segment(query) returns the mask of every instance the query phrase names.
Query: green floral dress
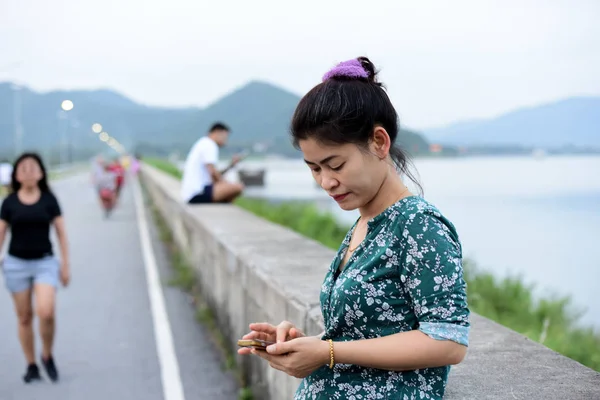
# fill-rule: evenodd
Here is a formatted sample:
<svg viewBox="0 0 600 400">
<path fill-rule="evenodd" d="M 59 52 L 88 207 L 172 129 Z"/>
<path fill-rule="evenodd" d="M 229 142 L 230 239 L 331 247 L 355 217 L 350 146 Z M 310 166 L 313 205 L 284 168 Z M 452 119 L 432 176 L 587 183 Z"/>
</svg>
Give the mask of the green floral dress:
<svg viewBox="0 0 600 400">
<path fill-rule="evenodd" d="M 356 222 L 346 236 L 324 280 L 320 297 L 325 326 L 324 340 L 347 341 L 375 338 L 417 329 L 436 340 L 448 340 L 467 345 L 470 326 L 466 295 L 466 285 L 463 278 L 461 245 L 454 227 L 435 207 L 419 196 L 410 196 L 399 201 L 368 222 L 366 238 L 355 251 L 341 272 L 337 271 L 348 247 Z M 360 400 L 401 399 L 443 399 L 450 367 L 429 368 L 404 372 L 396 372 L 351 365 L 337 364 L 331 371 L 328 366 L 320 368 L 302 381 L 296 392 L 295 400 L 338 399 Z"/>
</svg>

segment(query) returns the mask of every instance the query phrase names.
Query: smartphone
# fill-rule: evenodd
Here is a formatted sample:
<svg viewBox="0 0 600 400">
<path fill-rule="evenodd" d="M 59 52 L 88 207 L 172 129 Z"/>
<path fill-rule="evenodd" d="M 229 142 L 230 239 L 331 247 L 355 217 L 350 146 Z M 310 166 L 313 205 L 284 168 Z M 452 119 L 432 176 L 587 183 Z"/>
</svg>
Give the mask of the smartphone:
<svg viewBox="0 0 600 400">
<path fill-rule="evenodd" d="M 268 346 L 275 343 L 274 342 L 270 342 L 258 339 L 247 339 L 243 340 L 238 340 L 237 344 L 241 347 L 252 347 L 259 350 L 265 350 L 267 346 Z"/>
</svg>

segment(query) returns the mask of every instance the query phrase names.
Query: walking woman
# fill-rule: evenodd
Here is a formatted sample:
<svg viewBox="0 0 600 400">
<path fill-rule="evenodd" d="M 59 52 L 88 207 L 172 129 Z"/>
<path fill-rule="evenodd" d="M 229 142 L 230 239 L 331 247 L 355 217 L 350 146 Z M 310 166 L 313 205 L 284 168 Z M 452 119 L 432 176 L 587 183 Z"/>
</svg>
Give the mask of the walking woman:
<svg viewBox="0 0 600 400">
<path fill-rule="evenodd" d="M 49 188 L 46 170 L 40 157 L 34 153 L 25 153 L 15 161 L 12 176 L 12 192 L 2 203 L 0 214 L 0 249 L 3 246 L 7 231 L 11 230 L 11 239 L 7 255 L 4 259 L 2 265 L 6 286 L 12 295 L 18 320 L 18 331 L 21 344 L 28 366 L 23 378 L 26 383 L 42 379 L 35 359 L 33 325 L 32 323 L 34 311 L 39 320 L 39 330 L 43 345 L 41 361 L 49 378 L 53 381 L 57 381 L 59 376 L 52 354 L 55 326 L 55 301 L 56 291 L 59 281 L 65 286 L 69 284 L 70 276 L 67 239 L 64 222 L 58 201 Z M 60 246 L 61 260 L 60 265 L 54 255 L 50 238 L 50 228 L 53 224 Z"/>
<path fill-rule="evenodd" d="M 470 327 L 465 284 L 463 277 L 461 244 L 453 224 L 433 205 L 420 196 L 412 194 L 402 177 L 412 178 L 404 152 L 395 145 L 399 132 L 397 113 L 381 84 L 377 81 L 375 68 L 369 59 L 362 57 L 338 64 L 299 102 L 291 123 L 292 135 L 316 181 L 344 210 L 359 210 L 360 216 L 348 233 L 324 278 L 320 298 L 325 331 L 316 337 L 307 337 L 289 321 L 276 326 L 266 323 L 250 324 L 250 333 L 244 337 L 278 342 L 265 351 L 240 349 L 239 354 L 255 354 L 267 360 L 272 367 L 303 379 L 296 393 L 297 400 L 334 399 L 442 399 L 445 391 L 450 366 L 461 362 L 466 354 Z"/>
</svg>

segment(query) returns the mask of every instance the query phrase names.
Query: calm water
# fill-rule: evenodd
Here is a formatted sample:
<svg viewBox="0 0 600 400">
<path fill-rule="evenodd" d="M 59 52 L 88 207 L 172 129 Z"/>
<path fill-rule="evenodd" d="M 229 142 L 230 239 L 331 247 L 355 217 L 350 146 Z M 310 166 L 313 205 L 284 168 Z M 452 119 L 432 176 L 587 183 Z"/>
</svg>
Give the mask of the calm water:
<svg viewBox="0 0 600 400">
<path fill-rule="evenodd" d="M 414 161 L 425 190 L 425 198 L 436 205 L 456 226 L 463 243 L 465 256 L 472 258 L 482 267 L 498 275 L 519 274 L 529 283 L 534 283 L 542 294 L 571 295 L 576 306 L 587 310 L 582 321 L 600 327 L 600 302 L 596 296 L 600 282 L 600 157 L 547 157 L 542 159 L 516 157 L 507 158 L 422 159 Z M 324 210 L 333 212 L 341 221 L 350 224 L 358 217 L 357 212 L 345 212 L 319 188 L 315 186 L 309 171 L 302 161 L 290 160 L 271 160 L 267 161 L 246 161 L 239 167 L 248 169 L 267 168 L 266 188 L 249 188 L 247 194 L 275 199 L 303 199 L 315 201 Z M 233 172 L 228 178 L 235 179 Z"/>
</svg>

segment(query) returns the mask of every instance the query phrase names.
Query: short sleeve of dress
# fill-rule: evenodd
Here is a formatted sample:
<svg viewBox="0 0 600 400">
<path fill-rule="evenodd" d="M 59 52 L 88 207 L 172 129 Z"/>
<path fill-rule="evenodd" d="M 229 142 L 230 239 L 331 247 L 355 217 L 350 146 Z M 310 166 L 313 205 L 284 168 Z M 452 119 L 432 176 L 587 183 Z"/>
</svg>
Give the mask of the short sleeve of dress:
<svg viewBox="0 0 600 400">
<path fill-rule="evenodd" d="M 470 326 L 466 292 L 466 284 L 463 277 L 462 252 L 454 227 L 437 212 L 426 209 L 411 213 L 402 229 L 402 241 L 406 244 L 403 251 L 400 266 L 400 278 L 411 301 L 416 316 L 419 322 L 419 330 L 436 340 L 449 340 L 467 346 Z"/>
<path fill-rule="evenodd" d="M 58 202 L 57 198 L 52 194 L 49 195 L 48 211 L 50 215 L 51 220 L 53 220 L 57 217 L 62 215 L 62 211 Z"/>
</svg>

